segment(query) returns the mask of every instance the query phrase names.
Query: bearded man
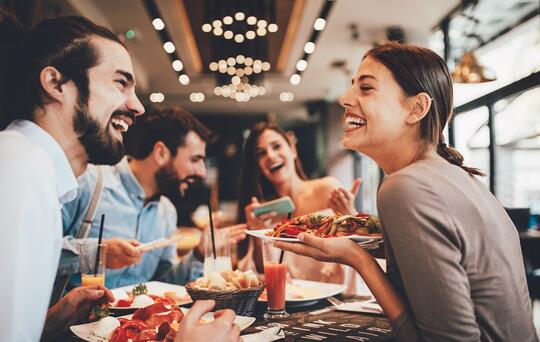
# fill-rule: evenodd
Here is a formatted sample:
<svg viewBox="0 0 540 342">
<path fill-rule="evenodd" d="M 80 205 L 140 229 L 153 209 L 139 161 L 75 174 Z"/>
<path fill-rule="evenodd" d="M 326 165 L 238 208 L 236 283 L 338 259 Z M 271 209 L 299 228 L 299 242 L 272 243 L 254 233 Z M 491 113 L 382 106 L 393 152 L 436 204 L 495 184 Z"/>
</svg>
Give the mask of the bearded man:
<svg viewBox="0 0 540 342">
<path fill-rule="evenodd" d="M 171 283 L 184 284 L 191 278 L 190 274 L 199 274 L 203 264 L 188 254 L 179 265 L 175 245 L 142 253 L 136 247 L 142 244 L 173 235 L 176 230 L 177 215 L 174 205 L 162 194 L 180 190 L 190 183 L 202 180 L 206 176 L 205 157 L 206 143 L 211 140 L 211 132 L 192 115 L 178 108 L 157 109 L 153 108 L 140 118 L 126 135 L 126 149 L 130 157 L 126 157 L 118 164 L 111 167 L 90 165 L 88 169 L 79 179 L 79 194 L 77 198 L 63 207 L 64 247 L 78 254 L 78 240 L 74 238 L 82 224 L 97 182 L 97 173 L 101 173 L 103 184 L 103 191 L 87 239 L 97 239 L 99 231 L 101 213 L 106 215 L 103 236 L 107 245 L 106 276 L 106 287 L 113 288 L 155 280 L 165 281 Z M 70 285 L 76 285 L 79 277 L 74 277 Z"/>
</svg>

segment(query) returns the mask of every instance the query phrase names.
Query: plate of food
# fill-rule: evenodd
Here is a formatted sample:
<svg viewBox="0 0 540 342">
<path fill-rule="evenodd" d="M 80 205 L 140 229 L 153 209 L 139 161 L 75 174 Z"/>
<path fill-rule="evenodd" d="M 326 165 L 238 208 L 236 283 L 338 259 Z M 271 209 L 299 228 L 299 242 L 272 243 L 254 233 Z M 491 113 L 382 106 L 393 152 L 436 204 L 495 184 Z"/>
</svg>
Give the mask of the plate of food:
<svg viewBox="0 0 540 342">
<path fill-rule="evenodd" d="M 273 229 L 251 230 L 247 230 L 246 233 L 258 238 L 272 240 L 294 242 L 299 242 L 297 236 L 301 233 L 306 233 L 325 238 L 348 238 L 357 242 L 368 243 L 372 243 L 382 239 L 379 220 L 376 217 L 366 214 L 361 213 L 356 215 L 339 215 L 327 216 L 312 214 L 297 217 L 279 222 Z"/>
<path fill-rule="evenodd" d="M 291 306 L 299 306 L 310 305 L 322 299 L 337 295 L 346 290 L 347 286 L 343 284 L 328 283 L 304 280 L 296 279 L 289 280 L 286 285 L 286 305 Z M 266 288 L 260 295 L 258 300 L 264 302 L 268 301 L 267 300 Z"/>
<path fill-rule="evenodd" d="M 115 302 L 113 302 L 109 308 L 113 310 L 133 310 L 147 306 L 156 303 L 161 303 L 167 305 L 181 305 L 191 303 L 192 301 L 184 286 L 154 281 L 146 283 L 118 288 L 111 290 L 115 298 Z"/>
<path fill-rule="evenodd" d="M 107 309 L 97 308 L 93 310 L 93 313 L 98 320 L 94 322 L 71 326 L 70 329 L 75 335 L 85 341 L 94 342 L 111 342 L 136 341 L 140 342 L 149 341 L 172 341 L 179 328 L 179 325 L 184 315 L 190 310 L 172 305 L 172 306 L 156 303 L 146 307 L 138 309 L 131 315 L 127 315 L 119 317 L 111 317 Z M 236 316 L 235 322 L 242 330 L 250 326 L 256 319 L 252 317 Z M 213 313 L 207 313 L 201 319 L 204 323 L 208 323 L 214 320 Z"/>
</svg>

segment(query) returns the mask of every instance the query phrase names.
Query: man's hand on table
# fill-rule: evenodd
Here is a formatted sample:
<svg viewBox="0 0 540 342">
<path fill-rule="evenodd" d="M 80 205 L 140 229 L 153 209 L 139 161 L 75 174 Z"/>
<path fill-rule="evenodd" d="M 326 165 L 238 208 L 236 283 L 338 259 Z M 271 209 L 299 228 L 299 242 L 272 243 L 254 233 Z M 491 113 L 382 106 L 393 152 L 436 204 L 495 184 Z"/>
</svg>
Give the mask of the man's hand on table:
<svg viewBox="0 0 540 342">
<path fill-rule="evenodd" d="M 111 291 L 100 285 L 92 285 L 75 288 L 69 292 L 57 303 L 48 310 L 44 329 L 43 333 L 42 340 L 54 340 L 56 336 L 66 331 L 71 325 L 79 323 L 87 319 L 89 315 L 92 304 L 98 305 L 114 301 L 114 297 Z"/>
<path fill-rule="evenodd" d="M 102 241 L 107 245 L 107 251 L 106 268 L 117 269 L 132 265 L 133 264 L 137 264 L 141 261 L 141 257 L 142 253 L 135 248 L 137 246 L 141 244 L 135 240 L 126 240 L 118 238 L 114 238 Z"/>
<path fill-rule="evenodd" d="M 194 341 L 217 342 L 236 342 L 240 340 L 239 336 L 241 331 L 239 326 L 234 323 L 236 315 L 232 310 L 221 310 L 214 313 L 215 320 L 209 323 L 201 323 L 201 319 L 204 314 L 211 311 L 215 304 L 214 300 L 199 300 L 193 305 L 189 311 L 183 318 L 180 324 L 178 332 L 176 336 L 175 342 L 190 342 Z"/>
</svg>

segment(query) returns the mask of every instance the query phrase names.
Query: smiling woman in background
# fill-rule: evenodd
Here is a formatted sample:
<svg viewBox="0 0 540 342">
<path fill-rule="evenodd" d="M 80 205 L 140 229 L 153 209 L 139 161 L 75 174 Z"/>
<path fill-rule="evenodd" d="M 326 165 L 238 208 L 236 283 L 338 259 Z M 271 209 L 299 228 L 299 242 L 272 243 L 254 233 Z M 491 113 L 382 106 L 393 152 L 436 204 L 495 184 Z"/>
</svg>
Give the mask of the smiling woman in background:
<svg viewBox="0 0 540 342">
<path fill-rule="evenodd" d="M 358 271 L 378 301 L 392 325 L 398 340 L 409 341 L 427 340 L 440 341 L 537 341 L 517 231 L 499 202 L 476 176 L 482 174 L 476 169 L 464 166 L 462 155 L 444 143 L 443 129 L 451 117 L 453 105 L 451 78 L 444 60 L 430 50 L 413 46 L 391 43 L 371 49 L 364 58 L 350 88 L 339 101 L 345 109 L 345 133 L 342 146 L 365 154 L 375 160 L 386 175 L 378 193 L 378 211 L 382 225 L 388 270 L 386 275 L 369 254 L 348 239 L 322 239 L 305 234 L 298 237 L 306 244 L 276 243 L 278 247 L 320 260 L 348 264 Z"/>
<path fill-rule="evenodd" d="M 250 229 L 256 229 L 267 228 L 263 220 L 264 216 L 257 217 L 253 213 L 253 209 L 266 201 L 285 196 L 289 196 L 295 204 L 296 209 L 292 216 L 300 216 L 328 208 L 329 200 L 334 189 L 342 187 L 334 177 L 327 177 L 310 180 L 306 178 L 297 154 L 296 147 L 282 129 L 275 125 L 264 122 L 260 122 L 253 127 L 245 144 L 241 177 L 241 183 L 238 214 L 239 222 L 246 222 Z M 287 256 L 289 272 L 293 278 L 340 283 L 344 282 L 344 274 L 341 265 L 333 264 L 324 264 L 302 256 L 291 254 Z M 260 254 L 254 243 L 251 243 L 245 261 L 249 261 L 253 258 L 259 269 L 262 264 Z M 354 208 L 352 202 L 350 206 Z"/>
</svg>

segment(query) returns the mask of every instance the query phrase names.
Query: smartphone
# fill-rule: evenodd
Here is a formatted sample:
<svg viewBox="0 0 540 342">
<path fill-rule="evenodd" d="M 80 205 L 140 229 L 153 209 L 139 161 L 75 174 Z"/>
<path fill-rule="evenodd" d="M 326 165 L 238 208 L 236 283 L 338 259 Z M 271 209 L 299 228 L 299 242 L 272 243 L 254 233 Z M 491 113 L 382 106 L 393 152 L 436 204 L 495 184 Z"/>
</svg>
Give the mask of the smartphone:
<svg viewBox="0 0 540 342">
<path fill-rule="evenodd" d="M 275 212 L 279 216 L 287 215 L 288 213 L 292 213 L 295 209 L 294 203 L 289 196 L 285 196 L 278 199 L 266 202 L 255 208 L 253 208 L 253 212 L 255 216 L 260 216 L 258 215 L 266 214 L 271 212 Z"/>
</svg>

